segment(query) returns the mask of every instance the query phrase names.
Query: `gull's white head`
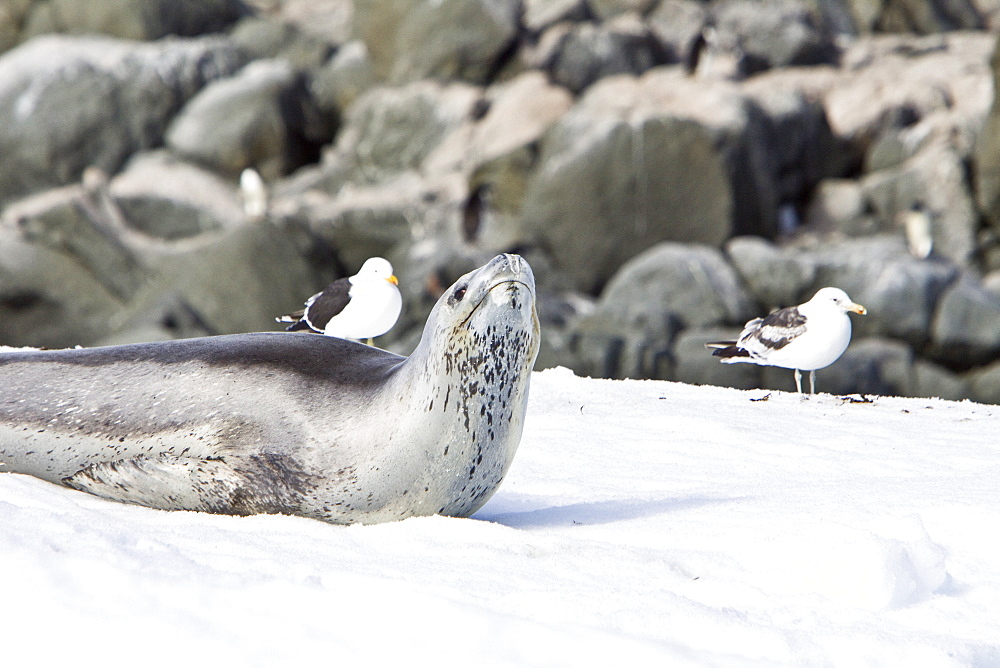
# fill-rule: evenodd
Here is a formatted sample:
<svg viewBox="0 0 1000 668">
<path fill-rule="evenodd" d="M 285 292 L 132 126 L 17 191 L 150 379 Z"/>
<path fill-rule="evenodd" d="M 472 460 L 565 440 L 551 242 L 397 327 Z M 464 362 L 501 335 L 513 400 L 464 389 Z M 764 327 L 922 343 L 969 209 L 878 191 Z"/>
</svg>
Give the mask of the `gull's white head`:
<svg viewBox="0 0 1000 668">
<path fill-rule="evenodd" d="M 844 291 L 838 288 L 832 287 L 826 287 L 819 290 L 810 301 L 809 303 L 814 305 L 821 306 L 831 304 L 835 305 L 845 312 L 853 312 L 864 316 L 867 312 L 865 307 L 859 304 L 854 303 Z"/>
<path fill-rule="evenodd" d="M 379 257 L 372 257 L 365 261 L 358 273 L 353 277 L 351 282 L 354 283 L 354 279 L 370 280 L 375 279 L 382 279 L 398 286 L 398 278 L 394 275 L 391 263 L 386 259 Z"/>
</svg>

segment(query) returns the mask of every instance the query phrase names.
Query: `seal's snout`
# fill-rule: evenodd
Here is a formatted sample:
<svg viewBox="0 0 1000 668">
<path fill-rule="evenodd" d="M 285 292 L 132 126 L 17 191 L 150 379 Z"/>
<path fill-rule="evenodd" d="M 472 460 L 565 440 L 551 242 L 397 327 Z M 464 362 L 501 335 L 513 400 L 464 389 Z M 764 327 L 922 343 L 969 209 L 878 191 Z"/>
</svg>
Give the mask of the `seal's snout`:
<svg viewBox="0 0 1000 668">
<path fill-rule="evenodd" d="M 487 266 L 488 266 L 499 275 L 505 274 L 520 280 L 531 278 L 531 283 L 533 286 L 533 276 L 529 265 L 521 256 L 516 254 L 505 253 L 496 256 Z"/>
<path fill-rule="evenodd" d="M 520 256 L 513 254 L 502 254 L 501 256 L 504 260 L 512 273 L 516 274 L 520 273 L 522 260 Z"/>
</svg>

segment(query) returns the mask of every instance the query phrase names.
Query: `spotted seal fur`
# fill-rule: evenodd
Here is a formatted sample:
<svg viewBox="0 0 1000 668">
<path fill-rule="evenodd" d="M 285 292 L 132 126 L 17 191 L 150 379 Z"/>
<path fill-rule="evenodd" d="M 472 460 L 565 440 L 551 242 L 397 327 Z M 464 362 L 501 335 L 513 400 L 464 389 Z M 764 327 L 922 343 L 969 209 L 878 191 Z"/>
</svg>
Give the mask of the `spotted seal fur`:
<svg viewBox="0 0 1000 668">
<path fill-rule="evenodd" d="M 287 513 L 340 523 L 389 521 L 415 515 L 469 516 L 489 500 L 508 470 L 521 437 L 531 369 L 539 346 L 534 280 L 529 265 L 517 255 L 501 255 L 457 281 L 435 304 L 415 351 L 407 358 L 349 341 L 313 334 L 257 333 L 85 349 L 0 354 L 0 471 L 28 474 L 106 498 L 155 508 L 232 514 Z"/>
</svg>

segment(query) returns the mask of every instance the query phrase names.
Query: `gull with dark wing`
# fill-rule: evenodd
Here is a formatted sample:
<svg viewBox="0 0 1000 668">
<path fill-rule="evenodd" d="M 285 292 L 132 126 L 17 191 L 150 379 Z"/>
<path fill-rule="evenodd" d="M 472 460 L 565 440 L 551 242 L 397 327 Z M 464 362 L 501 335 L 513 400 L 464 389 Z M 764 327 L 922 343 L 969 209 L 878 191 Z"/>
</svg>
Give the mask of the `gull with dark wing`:
<svg viewBox="0 0 1000 668">
<path fill-rule="evenodd" d="M 818 291 L 811 300 L 798 306 L 780 309 L 764 317 L 749 321 L 736 341 L 711 342 L 706 344 L 723 363 L 747 362 L 765 366 L 775 366 L 794 370 L 797 391 L 801 393 L 801 371 L 809 371 L 811 393 L 815 393 L 815 371 L 827 367 L 838 359 L 846 349 L 851 339 L 852 327 L 848 313 L 866 314 L 866 308 L 853 302 L 844 291 L 833 287 L 827 287 Z"/>
<path fill-rule="evenodd" d="M 380 256 L 367 259 L 356 275 L 334 281 L 323 290 L 308 299 L 303 310 L 278 317 L 275 321 L 293 323 L 287 327 L 287 331 L 309 330 L 330 336 L 367 341 L 371 345 L 373 338 L 383 334 L 393 327 L 401 311 L 402 302 L 397 279 L 389 262 Z"/>
</svg>

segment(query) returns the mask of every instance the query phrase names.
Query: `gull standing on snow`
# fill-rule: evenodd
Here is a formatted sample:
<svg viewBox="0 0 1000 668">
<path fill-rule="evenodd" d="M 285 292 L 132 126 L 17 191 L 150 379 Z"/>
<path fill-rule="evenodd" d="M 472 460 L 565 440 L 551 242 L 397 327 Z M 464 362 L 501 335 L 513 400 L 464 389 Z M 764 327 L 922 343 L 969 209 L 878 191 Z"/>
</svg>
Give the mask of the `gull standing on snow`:
<svg viewBox="0 0 1000 668">
<path fill-rule="evenodd" d="M 367 260 L 356 275 L 334 281 L 323 290 L 308 299 L 303 310 L 275 318 L 279 322 L 291 322 L 286 331 L 310 330 L 330 336 L 360 340 L 365 338 L 370 346 L 372 339 L 385 333 L 395 325 L 401 310 L 402 301 L 398 286 L 398 281 L 389 262 L 381 257 L 374 257 Z"/>
<path fill-rule="evenodd" d="M 705 345 L 725 363 L 744 362 L 793 369 L 797 391 L 801 394 L 801 371 L 809 370 L 811 393 L 815 393 L 815 370 L 827 367 L 840 357 L 850 343 L 852 328 L 848 312 L 867 314 L 865 307 L 853 302 L 844 291 L 833 287 L 827 287 L 818 291 L 812 299 L 801 305 L 778 310 L 763 318 L 757 318 L 748 322 L 737 341 L 712 342 Z"/>
</svg>

